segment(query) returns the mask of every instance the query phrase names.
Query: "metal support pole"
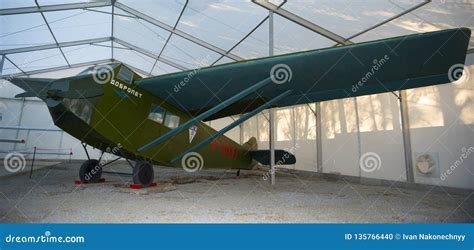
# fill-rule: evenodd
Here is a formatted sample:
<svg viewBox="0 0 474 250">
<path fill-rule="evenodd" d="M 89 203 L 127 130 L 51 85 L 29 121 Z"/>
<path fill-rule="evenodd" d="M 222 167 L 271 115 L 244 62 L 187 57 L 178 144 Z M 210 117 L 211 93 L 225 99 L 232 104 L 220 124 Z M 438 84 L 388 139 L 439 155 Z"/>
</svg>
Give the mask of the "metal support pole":
<svg viewBox="0 0 474 250">
<path fill-rule="evenodd" d="M 36 152 L 36 147 L 35 145 L 33 155 L 32 162 L 30 170 L 29 177 L 30 179 L 32 176 L 32 175 L 34 164 Z"/>
<path fill-rule="evenodd" d="M 323 173 L 323 169 L 322 152 L 322 123 L 321 108 L 320 103 L 316 103 L 316 115 L 315 113 L 316 119 L 316 140 L 317 160 L 317 172 L 319 173 Z"/>
<path fill-rule="evenodd" d="M 357 98 L 358 97 L 353 97 L 355 110 L 357 130 L 358 156 L 358 160 L 357 164 L 359 175 L 360 178 L 362 174 L 360 164 L 359 162 L 362 156 L 361 147 L 360 127 L 359 113 L 358 109 Z"/>
<path fill-rule="evenodd" d="M 412 158 L 411 140 L 409 124 L 408 107 L 407 96 L 405 90 L 401 90 L 399 93 L 400 108 L 402 125 L 402 129 L 404 149 L 404 153 L 406 169 L 406 181 L 409 183 L 413 183 L 414 181 L 413 163 Z"/>
<path fill-rule="evenodd" d="M 26 99 L 24 98 L 22 98 L 22 102 L 19 116 L 17 126 L 20 127 L 21 127 L 22 121 L 25 105 Z M 18 138 L 20 134 L 20 130 L 17 130 L 16 133 L 16 138 Z M 17 149 L 17 144 L 14 144 L 13 146 L 13 150 L 16 151 Z M 29 132 L 28 130 L 28 134 L 26 138 L 24 139 L 29 140 Z"/>
<path fill-rule="evenodd" d="M 274 123 L 274 109 L 270 107 L 269 112 L 269 134 L 270 162 L 270 181 L 271 185 L 275 185 L 275 137 L 274 130 L 275 132 Z M 269 56 L 273 56 L 274 50 L 274 42 L 273 38 L 274 32 L 273 27 L 273 11 L 269 10 Z"/>
<path fill-rule="evenodd" d="M 4 74 L 3 73 L 3 68 L 5 57 L 4 55 L 1 55 L 0 60 L 0 75 Z"/>
</svg>

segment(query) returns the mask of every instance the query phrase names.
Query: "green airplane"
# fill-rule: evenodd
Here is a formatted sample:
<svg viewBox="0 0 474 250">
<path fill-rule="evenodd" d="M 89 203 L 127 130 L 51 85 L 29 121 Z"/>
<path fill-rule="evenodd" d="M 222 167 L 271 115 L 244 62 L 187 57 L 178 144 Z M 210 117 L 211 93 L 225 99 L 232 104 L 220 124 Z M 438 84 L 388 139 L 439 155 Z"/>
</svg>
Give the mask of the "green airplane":
<svg viewBox="0 0 474 250">
<path fill-rule="evenodd" d="M 133 168 L 133 182 L 146 186 L 152 184 L 154 177 L 153 165 L 180 167 L 191 172 L 206 168 L 241 169 L 251 169 L 257 164 L 270 165 L 270 150 L 258 150 L 257 140 L 253 138 L 241 145 L 223 134 L 265 109 L 401 90 L 451 82 L 461 76 L 458 70 L 453 70 L 453 66 L 464 64 L 471 31 L 465 27 L 428 33 L 404 36 L 344 46 L 313 50 L 238 62 L 145 78 L 141 77 L 123 64 L 116 63 L 88 68 L 76 76 L 59 79 L 29 78 L 15 78 L 10 81 L 26 91 L 15 97 L 39 97 L 47 104 L 55 125 L 81 141 L 89 159 L 81 165 L 79 176 L 83 183 L 98 182 L 101 177 L 103 164 L 97 159 L 90 159 L 86 146 L 90 146 L 136 162 Z M 241 116 L 218 132 L 203 122 L 233 115 Z M 292 153 L 284 150 L 275 150 L 275 164 L 294 164 L 296 160 Z"/>
</svg>

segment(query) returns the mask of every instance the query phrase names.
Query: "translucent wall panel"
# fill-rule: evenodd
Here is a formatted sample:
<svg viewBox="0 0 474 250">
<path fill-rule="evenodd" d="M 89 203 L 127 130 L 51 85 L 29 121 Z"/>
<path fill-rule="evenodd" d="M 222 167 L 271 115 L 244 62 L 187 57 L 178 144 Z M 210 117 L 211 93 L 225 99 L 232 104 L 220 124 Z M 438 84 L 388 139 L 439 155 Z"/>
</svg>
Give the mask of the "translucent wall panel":
<svg viewBox="0 0 474 250">
<path fill-rule="evenodd" d="M 303 105 L 297 106 L 293 108 L 294 115 L 295 143 L 294 142 L 295 147 L 290 151 L 294 153 L 297 159 L 297 161 L 295 165 L 295 169 L 309 171 L 317 172 L 317 159 L 316 136 L 316 117 L 312 110 L 315 110 L 315 104 Z"/>
<path fill-rule="evenodd" d="M 1 75 L 11 75 L 21 73 L 21 71 L 6 59 L 5 58 L 2 70 Z M 0 85 L 1 83 L 3 87 L 3 85 L 5 80 L 0 80 Z"/>
<path fill-rule="evenodd" d="M 180 70 L 162 62 L 158 61 L 154 67 L 152 73 L 152 75 L 156 76 L 159 75 L 167 74 L 182 71 Z"/>
<path fill-rule="evenodd" d="M 91 2 L 88 0 L 38 0 L 39 5 L 42 6 L 52 5 L 61 4 L 76 3 Z M 25 0 L 21 0 L 23 1 Z M 30 0 L 26 0 L 28 1 Z"/>
<path fill-rule="evenodd" d="M 177 63 L 184 66 L 188 68 L 198 68 L 210 65 L 219 58 L 219 54 L 205 48 L 185 39 L 175 35 L 172 35 L 171 39 L 169 40 L 169 44 L 165 48 L 162 54 L 162 57 Z"/>
<path fill-rule="evenodd" d="M 4 99 L 0 99 L 0 126 L 18 126 L 20 121 L 20 115 L 22 103 L 20 101 Z M 6 129 L 0 129 L 0 138 L 9 139 L 18 139 L 16 130 Z M 10 143 L 0 143 L 0 150 L 4 151 L 5 150 L 12 150 L 14 145 Z"/>
<path fill-rule="evenodd" d="M 408 96 L 408 103 L 410 119 L 410 128 L 413 156 L 415 181 L 419 183 L 435 184 L 454 187 L 474 189 L 473 175 L 474 170 L 474 80 L 471 76 L 474 71 L 472 55 L 468 61 L 471 77 L 455 84 L 446 84 L 416 89 L 412 90 Z M 428 154 L 434 161 L 435 165 L 430 174 L 425 174 L 417 168 L 416 163 L 419 157 Z M 423 114 L 433 113 L 433 121 L 429 123 L 429 117 Z M 418 98 L 419 93 L 429 93 L 423 98 Z"/>
<path fill-rule="evenodd" d="M 97 44 L 89 45 L 84 45 L 68 47 L 63 48 L 63 52 L 64 52 L 70 64 L 74 64 L 94 61 L 106 59 L 111 59 L 111 48 L 109 48 L 111 44 L 110 42 L 105 42 Z"/>
<path fill-rule="evenodd" d="M 228 50 L 253 29 L 257 23 L 265 17 L 269 12 L 249 1 L 225 1 L 205 0 L 203 1 L 190 1 L 185 10 L 178 25 L 178 29 L 199 38 L 220 48 Z"/>
<path fill-rule="evenodd" d="M 269 147 L 269 112 L 270 111 L 266 110 L 262 112 L 261 112 L 256 116 L 258 124 L 258 135 L 257 139 L 259 143 L 259 148 L 262 149 L 268 149 Z"/>
<path fill-rule="evenodd" d="M 29 71 L 68 65 L 61 53 L 59 49 L 47 49 L 49 50 L 44 50 L 13 54 L 7 56 L 15 63 L 15 64 L 25 71 Z"/>
<path fill-rule="evenodd" d="M 131 0 L 119 0 L 118 2 L 122 3 L 151 17 L 167 24 L 171 26 L 174 26 L 184 6 L 185 0 L 177 0 L 173 1 L 165 0 L 141 1 Z"/>
<path fill-rule="evenodd" d="M 242 142 L 244 143 L 248 141 L 249 139 L 253 137 L 258 138 L 258 126 L 257 117 L 254 116 L 246 121 L 242 124 L 243 132 L 243 138 Z M 261 145 L 261 143 L 260 142 L 258 146 L 260 150 L 261 149 L 265 149 L 265 145 Z"/>
<path fill-rule="evenodd" d="M 114 59 L 115 59 L 142 70 L 146 72 L 150 72 L 152 69 L 155 59 L 152 58 L 135 51 L 130 49 L 123 49 L 123 46 L 114 43 Z"/>
<path fill-rule="evenodd" d="M 12 8 L 29 7 L 36 6 L 34 0 L 24 0 L 18 1 L 11 0 L 7 1 L 0 1 L 0 8 L 3 9 Z"/>
<path fill-rule="evenodd" d="M 408 15 L 412 18 L 416 16 L 423 20 L 422 25 L 429 27 L 435 27 L 438 29 L 446 29 L 460 27 L 467 27 L 473 30 L 474 28 L 474 21 L 472 17 L 474 10 L 474 1 L 456 1 L 436 0 L 432 0 L 430 3 L 422 8 L 415 10 L 412 15 Z M 470 48 L 474 48 L 474 34 L 471 33 Z M 412 22 L 404 22 L 406 28 L 408 26 L 416 22 L 410 21 Z"/>
<path fill-rule="evenodd" d="M 435 0 L 420 8 L 419 8 L 408 14 L 394 20 L 364 34 L 352 40 L 359 42 L 367 41 L 417 33 L 437 31 L 438 30 L 462 27 L 467 27 L 474 30 L 474 22 L 472 19 L 472 13 L 474 9 L 474 3 L 467 1 L 451 1 Z M 474 47 L 474 35 L 471 34 L 470 48 Z M 400 5 L 399 10 L 405 7 L 397 1 L 391 1 L 395 5 Z M 385 11 L 379 11 L 379 13 L 383 13 Z"/>
<path fill-rule="evenodd" d="M 292 151 L 296 148 L 295 141 L 295 127 L 293 110 L 291 107 L 287 108 L 275 109 L 274 115 L 275 113 L 275 138 L 276 136 L 275 147 L 277 149 L 282 149 L 288 151 Z M 293 169 L 296 167 L 293 165 L 283 165 L 282 168 L 288 168 Z"/>
<path fill-rule="evenodd" d="M 345 175 L 360 176 L 358 143 L 357 126 L 357 121 L 355 113 L 355 98 L 347 98 L 345 99 L 335 100 L 331 101 L 321 102 L 322 136 L 321 134 L 322 144 L 322 151 L 323 173 L 339 173 Z"/>
<path fill-rule="evenodd" d="M 116 14 L 114 21 L 114 36 L 124 41 L 149 51 L 157 55 L 162 51 L 164 45 L 170 34 L 170 32 L 164 30 L 143 20 L 134 17 L 118 9 L 116 9 L 117 16 Z"/>
<path fill-rule="evenodd" d="M 77 67 L 71 68 L 59 70 L 60 71 L 54 71 L 31 75 L 31 77 L 46 78 L 55 78 L 55 79 L 67 77 L 74 76 L 78 74 L 90 66 L 93 66 L 91 65 L 87 65 L 89 66 Z"/>
<path fill-rule="evenodd" d="M 9 49 L 55 43 L 43 19 L 39 13 L 33 13 L 30 14 L 0 16 L 0 50 Z"/>
<path fill-rule="evenodd" d="M 45 12 L 44 14 L 58 42 L 65 42 L 95 38 L 107 37 L 111 37 L 111 15 L 94 11 L 82 10 L 69 10 L 63 11 Z M 104 7 L 102 8 L 93 8 L 96 10 L 110 13 L 112 7 Z"/>
<path fill-rule="evenodd" d="M 218 65 L 223 64 L 235 62 L 235 61 L 229 58 L 224 56 L 225 57 L 223 57 L 214 63 L 214 65 Z"/>
<path fill-rule="evenodd" d="M 289 1 L 283 5 L 283 9 L 287 10 L 331 31 L 336 33 L 341 36 L 347 38 L 384 20 L 400 13 L 402 10 L 388 1 L 370 0 L 362 1 L 340 0 L 306 1 L 300 0 L 295 1 Z M 406 8 L 412 7 L 406 1 L 399 4 Z"/>
<path fill-rule="evenodd" d="M 321 36 L 314 32 L 284 18 L 275 14 L 274 17 L 274 53 L 275 55 L 307 50 L 328 47 L 334 45 L 334 42 Z M 268 30 L 268 19 L 256 30 L 238 46 L 231 52 L 245 58 L 252 58 L 268 56 L 268 50 L 269 46 L 268 39 L 269 35 Z"/>
<path fill-rule="evenodd" d="M 371 152 L 380 158 L 379 162 L 376 156 L 373 167 L 370 163 L 363 163 L 364 167 L 360 166 L 360 161 L 355 163 L 361 168 L 360 176 L 369 178 L 384 179 L 398 181 L 406 181 L 406 176 L 403 137 L 401 126 L 400 109 L 398 98 L 391 93 L 380 94 L 357 97 L 357 103 L 359 118 L 360 140 L 360 153 L 362 159 L 369 159 Z"/>
<path fill-rule="evenodd" d="M 211 121 L 210 120 L 209 126 L 218 131 L 219 130 L 225 127 L 230 124 L 237 119 L 239 118 L 237 117 L 227 117 L 219 119 L 218 119 Z M 235 141 L 235 142 L 240 143 L 240 129 L 238 126 L 236 127 L 224 134 L 226 136 L 230 138 Z"/>
</svg>

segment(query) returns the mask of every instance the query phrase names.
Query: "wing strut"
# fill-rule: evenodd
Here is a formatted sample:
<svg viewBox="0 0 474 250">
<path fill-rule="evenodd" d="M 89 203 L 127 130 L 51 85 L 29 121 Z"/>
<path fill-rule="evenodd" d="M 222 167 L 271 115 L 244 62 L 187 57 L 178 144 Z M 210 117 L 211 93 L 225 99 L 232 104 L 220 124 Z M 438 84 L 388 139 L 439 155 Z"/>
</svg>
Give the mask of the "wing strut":
<svg viewBox="0 0 474 250">
<path fill-rule="evenodd" d="M 227 132 L 260 112 L 265 109 L 270 107 L 274 103 L 278 101 L 292 92 L 292 90 L 288 90 L 274 98 L 260 106 L 250 112 L 243 115 L 238 119 L 233 122 L 216 133 L 210 136 L 206 139 L 202 141 L 185 151 L 178 156 L 171 160 L 171 163 L 174 163 L 188 153 L 195 151 L 211 142 L 213 140 Z"/>
<path fill-rule="evenodd" d="M 148 151 L 155 146 L 167 140 L 186 129 L 190 127 L 198 122 L 207 118 L 236 102 L 259 89 L 265 86 L 272 81 L 270 75 L 269 77 L 246 89 L 232 97 L 226 100 L 212 108 L 197 116 L 191 119 L 178 127 L 173 129 L 161 136 L 153 140 L 147 144 L 139 148 L 137 151 L 140 152 Z"/>
</svg>

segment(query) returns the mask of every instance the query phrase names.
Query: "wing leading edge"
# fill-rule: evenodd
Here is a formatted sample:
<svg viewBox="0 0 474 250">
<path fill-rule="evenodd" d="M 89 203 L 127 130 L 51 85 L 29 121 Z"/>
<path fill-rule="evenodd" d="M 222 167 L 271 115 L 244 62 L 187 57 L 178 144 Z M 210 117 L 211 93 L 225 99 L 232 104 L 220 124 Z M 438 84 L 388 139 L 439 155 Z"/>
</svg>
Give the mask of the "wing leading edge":
<svg viewBox="0 0 474 250">
<path fill-rule="evenodd" d="M 251 111 L 265 102 L 288 90 L 293 90 L 290 95 L 273 104 L 274 107 L 281 107 L 399 90 L 426 86 L 450 82 L 449 70 L 454 64 L 464 64 L 471 31 L 466 28 L 453 29 L 398 37 L 339 47 L 315 50 L 245 61 L 142 79 L 137 84 L 146 90 L 194 116 L 201 114 L 271 75 L 276 84 L 270 84 L 261 89 L 242 98 L 237 102 L 206 119 L 210 120 Z"/>
</svg>

